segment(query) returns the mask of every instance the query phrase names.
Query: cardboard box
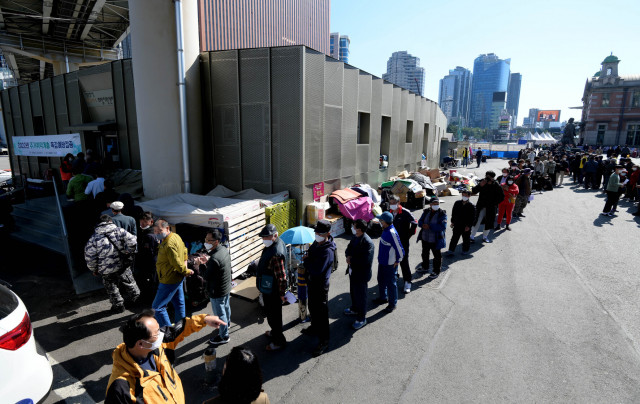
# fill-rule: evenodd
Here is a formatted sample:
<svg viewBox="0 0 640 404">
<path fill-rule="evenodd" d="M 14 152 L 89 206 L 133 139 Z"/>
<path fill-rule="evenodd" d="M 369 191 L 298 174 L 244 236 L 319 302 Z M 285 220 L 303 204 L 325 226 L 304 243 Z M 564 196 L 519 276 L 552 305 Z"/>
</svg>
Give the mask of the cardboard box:
<svg viewBox="0 0 640 404">
<path fill-rule="evenodd" d="M 405 170 L 401 172 L 396 176 L 399 178 L 404 179 L 408 178 L 410 174 L 409 174 L 407 170 Z"/>
<path fill-rule="evenodd" d="M 425 175 L 428 175 L 431 179 L 432 181 L 438 178 L 440 178 L 440 173 L 438 169 L 429 169 Z"/>
</svg>

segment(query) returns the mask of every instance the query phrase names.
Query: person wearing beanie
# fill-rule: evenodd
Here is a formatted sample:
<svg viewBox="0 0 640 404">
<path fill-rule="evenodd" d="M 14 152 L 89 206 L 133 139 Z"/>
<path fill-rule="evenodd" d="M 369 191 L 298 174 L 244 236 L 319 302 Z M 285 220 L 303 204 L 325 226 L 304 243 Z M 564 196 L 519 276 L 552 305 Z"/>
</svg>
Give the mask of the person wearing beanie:
<svg viewBox="0 0 640 404">
<path fill-rule="evenodd" d="M 137 229 L 136 220 L 132 217 L 122 214 L 122 210 L 124 206 L 124 203 L 120 201 L 115 201 L 111 203 L 110 208 L 113 214 L 112 219 L 113 222 L 116 226 L 124 229 L 135 236 L 137 236 Z"/>
</svg>

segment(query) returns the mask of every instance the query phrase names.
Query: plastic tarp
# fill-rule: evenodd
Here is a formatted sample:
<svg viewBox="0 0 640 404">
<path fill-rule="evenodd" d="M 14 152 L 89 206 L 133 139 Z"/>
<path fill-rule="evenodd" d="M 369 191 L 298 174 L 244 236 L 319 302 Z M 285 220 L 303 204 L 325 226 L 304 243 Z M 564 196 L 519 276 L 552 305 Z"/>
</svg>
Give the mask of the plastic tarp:
<svg viewBox="0 0 640 404">
<path fill-rule="evenodd" d="M 200 226 L 222 228 L 225 222 L 256 210 L 261 209 L 261 204 L 259 200 L 242 200 L 204 195 L 200 195 L 187 193 L 178 194 L 138 203 L 145 211 L 150 211 L 157 217 L 161 217 L 172 224 L 181 223 L 186 223 Z"/>
<path fill-rule="evenodd" d="M 422 174 L 418 173 L 412 173 L 409 177 L 409 178 L 417 183 L 424 189 L 428 189 L 435 190 L 435 187 L 434 187 L 430 178 Z"/>
<path fill-rule="evenodd" d="M 362 198 L 353 199 L 344 203 L 338 203 L 338 207 L 343 216 L 348 218 L 352 220 L 362 219 L 368 222 L 375 217 L 372 213 L 372 202 L 371 198 L 367 197 L 360 197 Z"/>
<path fill-rule="evenodd" d="M 215 197 L 248 200 L 259 200 L 263 206 L 271 206 L 271 205 L 283 202 L 289 199 L 289 192 L 285 191 L 274 194 L 267 194 L 261 193 L 253 189 L 248 189 L 237 192 L 229 189 L 221 185 L 219 185 L 205 195 Z"/>
<path fill-rule="evenodd" d="M 343 204 L 351 200 L 356 199 L 363 196 L 358 192 L 349 188 L 344 188 L 346 189 L 337 190 L 331 193 L 330 196 L 332 198 L 339 204 Z"/>
<path fill-rule="evenodd" d="M 366 193 L 366 195 L 370 197 L 374 203 L 379 203 L 381 202 L 381 198 L 377 191 L 367 184 L 358 184 L 351 188 L 353 189 L 360 192 L 360 191 Z"/>
</svg>

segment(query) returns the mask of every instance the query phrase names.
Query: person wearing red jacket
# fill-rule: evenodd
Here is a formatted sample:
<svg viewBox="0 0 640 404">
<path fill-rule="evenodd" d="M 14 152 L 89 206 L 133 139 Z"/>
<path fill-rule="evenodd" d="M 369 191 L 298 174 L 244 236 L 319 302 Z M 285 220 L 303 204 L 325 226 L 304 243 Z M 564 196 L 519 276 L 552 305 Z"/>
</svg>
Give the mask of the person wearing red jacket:
<svg viewBox="0 0 640 404">
<path fill-rule="evenodd" d="M 519 188 L 514 182 L 514 178 L 510 176 L 507 180 L 506 184 L 501 185 L 504 193 L 504 199 L 498 206 L 498 213 L 497 224 L 495 230 L 500 230 L 502 221 L 506 212 L 506 230 L 511 230 L 509 226 L 511 222 L 512 218 L 512 213 L 514 209 L 516 198 L 519 192 Z"/>
<path fill-rule="evenodd" d="M 626 193 L 626 197 L 631 201 L 637 200 L 639 196 L 638 193 L 638 187 L 640 184 L 638 181 L 640 177 L 640 167 L 637 165 L 633 165 L 631 169 L 631 173 L 629 177 L 629 182 L 627 185 Z"/>
</svg>

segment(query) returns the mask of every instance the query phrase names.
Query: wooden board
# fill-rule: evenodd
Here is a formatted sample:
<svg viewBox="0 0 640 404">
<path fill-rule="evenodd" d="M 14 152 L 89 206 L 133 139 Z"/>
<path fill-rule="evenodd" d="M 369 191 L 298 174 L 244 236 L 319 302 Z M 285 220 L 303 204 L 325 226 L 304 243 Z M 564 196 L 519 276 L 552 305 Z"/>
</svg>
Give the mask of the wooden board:
<svg viewBox="0 0 640 404">
<path fill-rule="evenodd" d="M 251 277 L 241 282 L 238 286 L 237 286 L 230 291 L 231 295 L 248 300 L 253 302 L 257 300 L 260 293 L 256 286 L 256 277 Z"/>
<path fill-rule="evenodd" d="M 258 259 L 259 259 L 262 253 L 262 251 L 258 251 L 253 254 L 246 255 L 238 259 L 234 262 L 232 260 L 232 272 L 236 267 L 248 266 L 253 260 Z"/>
<path fill-rule="evenodd" d="M 264 208 L 260 208 L 238 217 L 230 219 L 227 221 L 225 221 L 225 226 L 227 226 L 231 227 L 246 220 L 259 215 L 265 215 L 265 211 Z"/>
<path fill-rule="evenodd" d="M 229 225 L 228 222 L 225 222 L 225 230 L 227 234 L 232 234 L 239 230 L 243 229 L 247 227 L 256 223 L 264 222 L 266 217 L 263 212 L 262 214 L 249 218 L 246 220 L 233 225 Z"/>
<path fill-rule="evenodd" d="M 266 224 L 266 222 L 264 218 L 259 221 L 255 223 L 247 225 L 247 226 L 237 230 L 233 233 L 229 233 L 228 237 L 230 241 L 232 241 L 242 236 L 243 235 L 251 232 L 257 230 L 258 234 Z"/>
<path fill-rule="evenodd" d="M 234 250 L 229 252 L 232 260 L 233 260 L 250 252 L 255 251 L 262 251 L 265 245 L 262 243 L 262 239 L 252 240 L 251 243 L 242 247 L 235 248 Z"/>
<path fill-rule="evenodd" d="M 232 267 L 238 263 L 243 261 L 247 258 L 253 256 L 257 254 L 261 254 L 263 249 L 264 249 L 264 246 L 261 242 L 260 245 L 254 248 L 246 248 L 239 253 L 241 254 L 235 255 L 237 256 L 231 258 L 231 263 Z"/>
<path fill-rule="evenodd" d="M 230 241 L 229 244 L 229 248 L 232 249 L 244 241 L 252 239 L 256 237 L 257 237 L 261 230 L 261 228 L 257 228 L 247 233 L 242 236 Z"/>
</svg>

